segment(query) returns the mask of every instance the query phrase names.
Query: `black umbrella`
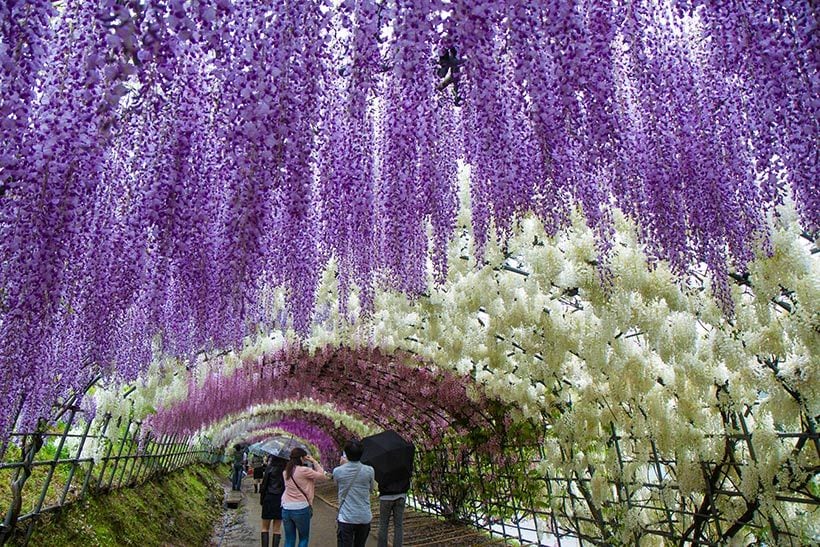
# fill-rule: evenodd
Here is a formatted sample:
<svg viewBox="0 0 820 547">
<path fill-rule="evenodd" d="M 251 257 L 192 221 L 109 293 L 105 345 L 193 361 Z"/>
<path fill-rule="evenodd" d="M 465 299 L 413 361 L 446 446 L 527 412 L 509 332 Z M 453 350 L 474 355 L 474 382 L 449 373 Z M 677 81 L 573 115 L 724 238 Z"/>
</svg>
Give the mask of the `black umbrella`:
<svg viewBox="0 0 820 547">
<path fill-rule="evenodd" d="M 381 488 L 392 484 L 406 482 L 408 486 L 412 474 L 415 448 L 413 444 L 407 441 L 394 431 L 388 430 L 381 433 L 362 439 L 363 448 L 362 463 L 372 466 L 375 471 L 375 477 Z"/>
</svg>

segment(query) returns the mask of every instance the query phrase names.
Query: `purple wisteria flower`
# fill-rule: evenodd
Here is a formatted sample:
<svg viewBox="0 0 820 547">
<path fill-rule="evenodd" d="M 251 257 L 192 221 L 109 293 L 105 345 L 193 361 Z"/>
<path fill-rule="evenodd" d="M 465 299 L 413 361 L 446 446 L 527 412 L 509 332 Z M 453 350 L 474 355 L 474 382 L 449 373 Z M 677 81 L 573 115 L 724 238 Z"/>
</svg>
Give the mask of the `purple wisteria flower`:
<svg viewBox="0 0 820 547">
<path fill-rule="evenodd" d="M 447 277 L 447 247 L 455 232 L 459 161 L 469 166 L 472 227 L 479 259 L 490 237 L 507 238 L 524 213 L 536 213 L 551 233 L 563 229 L 576 207 L 596 233 L 603 272 L 611 239 L 613 205 L 632 218 L 653 258 L 667 261 L 681 274 L 705 263 L 715 292 L 730 315 L 728 274 L 743 270 L 756 253 L 767 248 L 767 214 L 789 194 L 809 235 L 820 229 L 817 13 L 811 2 L 770 0 L 742 3 L 693 0 L 631 2 L 460 0 L 312 0 L 268 3 L 243 0 L 54 2 L 17 0 L 0 4 L 0 401 L 0 439 L 6 439 L 16 420 L 24 430 L 51 414 L 51 406 L 99 373 L 129 381 L 144 372 L 154 350 L 188 357 L 203 349 L 238 347 L 246 335 L 275 318 L 264 316 L 272 286 L 285 287 L 289 324 L 302 334 L 310 330 L 319 275 L 332 259 L 337 263 L 343 312 L 348 291 L 357 286 L 364 314 L 372 310 L 374 289 L 381 284 L 416 296 Z"/>
</svg>

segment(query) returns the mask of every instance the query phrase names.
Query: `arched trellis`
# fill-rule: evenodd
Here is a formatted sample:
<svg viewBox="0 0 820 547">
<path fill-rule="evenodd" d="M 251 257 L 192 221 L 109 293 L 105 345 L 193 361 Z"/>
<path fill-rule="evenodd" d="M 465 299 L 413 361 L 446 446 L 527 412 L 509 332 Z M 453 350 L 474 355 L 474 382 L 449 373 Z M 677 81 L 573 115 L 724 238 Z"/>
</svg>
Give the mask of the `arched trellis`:
<svg viewBox="0 0 820 547">
<path fill-rule="evenodd" d="M 328 435 L 327 439 L 332 441 L 338 445 L 346 439 L 357 436 L 340 424 L 336 424 L 323 415 L 303 412 L 290 412 L 261 426 L 256 426 L 249 429 L 246 434 L 246 440 L 257 439 L 269 429 L 276 429 L 279 433 L 294 435 L 304 439 L 311 438 L 309 429 L 324 433 L 333 432 L 332 438 Z"/>
<path fill-rule="evenodd" d="M 494 429 L 492 418 L 485 411 L 489 402 L 476 393 L 472 399 L 467 389 L 473 382 L 425 365 L 409 354 L 386 355 L 377 350 L 368 349 L 328 348 L 311 355 L 301 351 L 277 353 L 247 364 L 228 378 L 218 375 L 209 376 L 201 386 L 192 379 L 187 399 L 159 412 L 150 418 L 151 427 L 159 431 L 178 430 L 193 433 L 224 415 L 240 412 L 255 405 L 279 399 L 307 399 L 334 404 L 339 409 L 364 418 L 383 427 L 397 427 L 421 442 L 434 444 L 448 429 Z"/>
<path fill-rule="evenodd" d="M 209 439 L 217 447 L 221 449 L 228 447 L 230 439 L 251 429 L 261 427 L 273 421 L 292 416 L 313 423 L 318 423 L 336 428 L 340 431 L 358 436 L 363 436 L 373 432 L 373 427 L 355 416 L 337 409 L 333 404 L 321 403 L 311 400 L 283 400 L 275 402 L 257 405 L 238 413 L 229 415 L 198 431 L 197 436 Z"/>
<path fill-rule="evenodd" d="M 229 378 L 210 377 L 201 386 L 192 381 L 186 400 L 163 410 L 150 419 L 150 426 L 160 431 L 186 424 L 188 433 L 194 433 L 197 426 L 211 431 L 235 423 L 239 424 L 249 412 L 258 412 L 258 405 L 283 397 L 301 396 L 313 402 L 330 405 L 369 424 L 376 430 L 395 429 L 418 446 L 418 463 L 416 489 L 419 502 L 451 518 L 463 519 L 472 510 L 466 506 L 476 482 L 467 479 L 468 475 L 478 476 L 485 467 L 499 468 L 513 461 L 503 455 L 503 449 L 527 427 L 514 426 L 505 419 L 505 407 L 481 396 L 471 381 L 429 366 L 408 354 L 387 355 L 375 350 L 338 348 L 315 352 L 314 356 L 301 351 L 289 353 L 283 352 L 246 363 Z M 484 487 L 483 500 L 504 499 L 524 484 L 506 485 L 503 493 L 488 485 Z M 228 419 L 213 421 L 214 409 L 234 411 Z M 284 399 L 271 407 L 279 412 L 283 403 L 299 407 L 299 400 Z M 528 434 L 532 435 L 536 429 L 529 428 Z"/>
<path fill-rule="evenodd" d="M 248 444 L 253 444 L 261 441 L 267 438 L 275 436 L 283 436 L 292 438 L 304 443 L 311 448 L 311 453 L 318 455 L 324 453 L 318 448 L 318 444 L 313 440 L 316 436 L 294 434 L 291 428 L 286 428 L 280 427 L 273 423 L 272 425 L 250 431 L 244 436 L 238 439 Z"/>
<path fill-rule="evenodd" d="M 270 435 L 271 430 L 292 435 L 310 441 L 318 450 L 323 462 L 330 467 L 338 464 L 341 448 L 346 440 L 359 437 L 371 427 L 361 421 L 353 430 L 346 426 L 357 418 L 345 415 L 344 421 L 339 420 L 339 415 L 335 409 L 330 413 L 322 413 L 323 409 L 314 402 L 301 408 L 298 401 L 288 401 L 288 410 L 281 409 L 265 411 L 265 407 L 274 407 L 278 405 L 265 405 L 251 409 L 248 413 L 240 413 L 209 427 L 201 434 L 211 438 L 219 449 L 226 449 L 238 441 L 249 442 L 260 435 Z"/>
<path fill-rule="evenodd" d="M 301 435 L 295 435 L 289 430 L 274 426 L 259 429 L 255 429 L 239 437 L 232 439 L 229 445 L 233 445 L 237 443 L 241 443 L 248 446 L 272 437 L 286 437 L 297 441 L 304 445 L 309 453 L 325 462 L 329 461 L 328 451 L 320 449 L 313 436 Z"/>
</svg>

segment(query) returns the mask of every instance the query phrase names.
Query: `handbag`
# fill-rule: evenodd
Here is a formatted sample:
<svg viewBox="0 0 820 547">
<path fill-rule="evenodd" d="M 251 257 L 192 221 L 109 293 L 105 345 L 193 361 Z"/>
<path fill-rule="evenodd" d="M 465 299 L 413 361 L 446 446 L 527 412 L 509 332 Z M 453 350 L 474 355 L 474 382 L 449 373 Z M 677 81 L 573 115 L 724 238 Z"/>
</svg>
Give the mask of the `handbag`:
<svg viewBox="0 0 820 547">
<path fill-rule="evenodd" d="M 293 476 L 291 476 L 290 479 L 299 490 L 305 498 L 308 503 L 309 513 L 312 518 L 313 515 L 313 508 L 311 503 L 304 491 L 301 488 L 295 480 Z"/>
</svg>

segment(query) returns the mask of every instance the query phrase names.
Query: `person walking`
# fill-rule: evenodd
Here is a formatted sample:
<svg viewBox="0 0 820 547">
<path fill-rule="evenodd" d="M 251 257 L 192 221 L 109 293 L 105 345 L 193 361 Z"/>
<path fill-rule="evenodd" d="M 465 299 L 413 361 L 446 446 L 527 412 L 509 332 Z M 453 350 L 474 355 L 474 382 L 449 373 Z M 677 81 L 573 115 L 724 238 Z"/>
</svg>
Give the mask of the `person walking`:
<svg viewBox="0 0 820 547">
<path fill-rule="evenodd" d="M 403 547 L 403 516 L 406 502 L 406 498 L 410 485 L 410 477 L 404 479 L 383 484 L 379 482 L 379 525 L 377 547 L 388 547 L 388 530 L 391 516 L 393 520 L 394 530 L 392 547 Z"/>
<path fill-rule="evenodd" d="M 254 493 L 259 493 L 261 492 L 260 488 L 266 468 L 265 462 L 261 456 L 254 454 L 251 460 L 250 466 L 254 482 Z"/>
<path fill-rule="evenodd" d="M 312 514 L 312 506 L 315 488 L 315 481 L 325 478 L 324 470 L 320 464 L 302 448 L 298 447 L 291 451 L 290 458 L 283 473 L 285 485 L 285 489 L 282 499 L 282 523 L 285 533 L 284 547 L 296 547 L 296 539 L 298 531 L 298 547 L 307 547 L 309 543 L 310 525 Z"/>
<path fill-rule="evenodd" d="M 243 460 L 244 456 L 243 452 L 243 448 L 241 444 L 235 444 L 234 449 L 232 473 L 231 480 L 232 478 L 232 490 L 237 491 L 241 490 L 242 479 L 244 470 L 244 465 Z"/>
<path fill-rule="evenodd" d="M 333 477 L 338 486 L 339 511 L 337 521 L 337 547 L 364 547 L 371 528 L 372 514 L 370 504 L 370 493 L 375 490 L 375 472 L 373 467 L 361 463 L 363 448 L 361 442 L 357 440 L 349 440 L 344 447 L 346 462 L 333 470 Z"/>
<path fill-rule="evenodd" d="M 272 535 L 272 547 L 279 547 L 281 539 L 282 497 L 285 490 L 285 485 L 283 473 L 288 461 L 271 455 L 265 468 L 260 489 L 260 502 L 262 506 L 261 523 L 261 541 L 262 547 L 269 547 L 269 540 Z"/>
</svg>

